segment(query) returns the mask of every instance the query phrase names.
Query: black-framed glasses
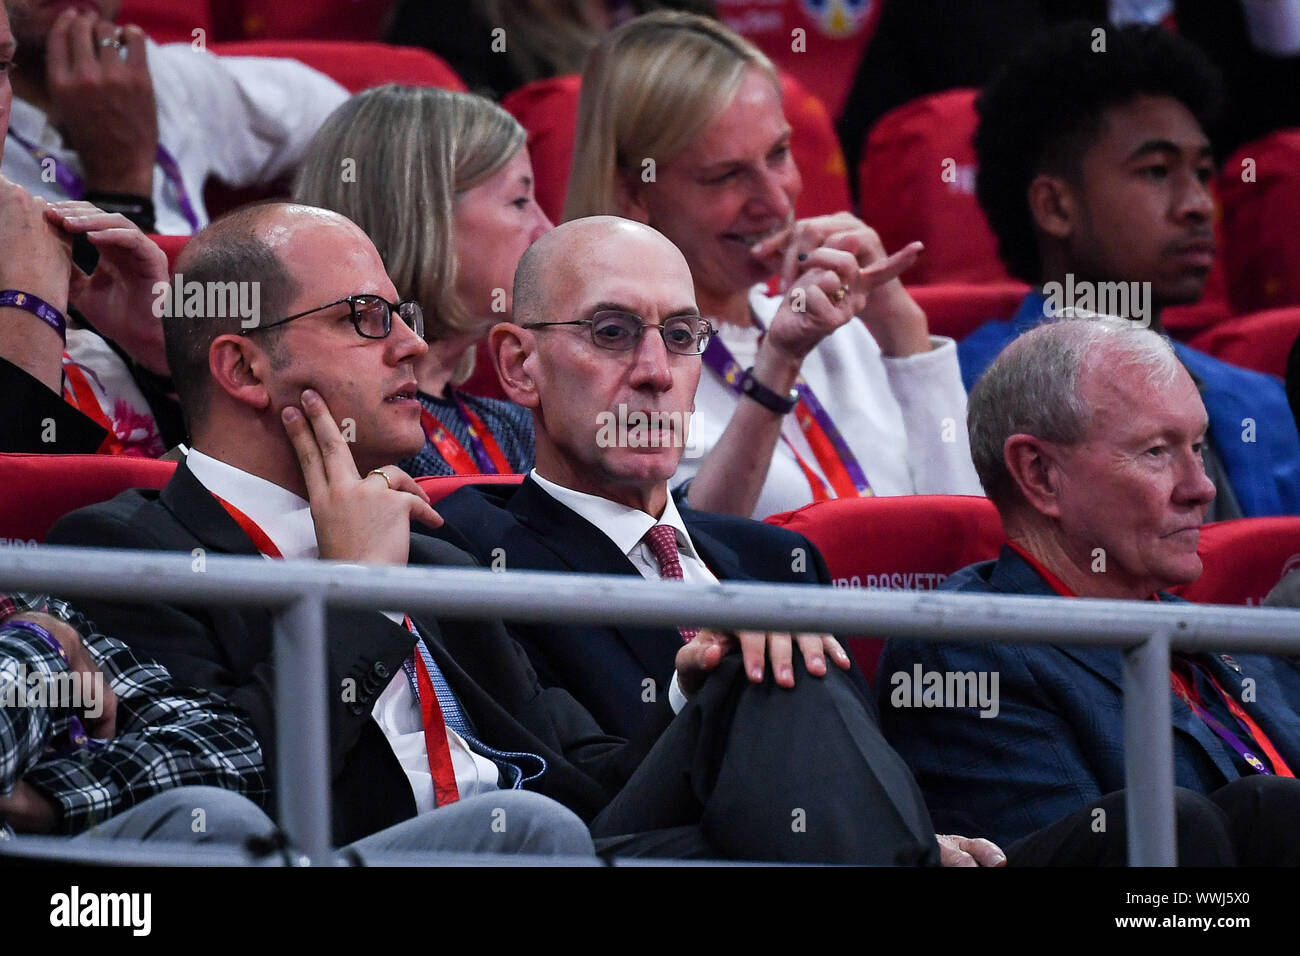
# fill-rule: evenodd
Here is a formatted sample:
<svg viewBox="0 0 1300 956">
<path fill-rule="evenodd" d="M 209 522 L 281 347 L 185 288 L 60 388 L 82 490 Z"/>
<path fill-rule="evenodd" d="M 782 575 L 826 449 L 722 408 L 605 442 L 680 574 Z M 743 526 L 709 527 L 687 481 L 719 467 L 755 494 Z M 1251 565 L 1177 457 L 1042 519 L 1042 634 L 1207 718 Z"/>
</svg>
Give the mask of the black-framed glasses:
<svg viewBox="0 0 1300 956">
<path fill-rule="evenodd" d="M 297 319 L 343 304 L 348 304 L 350 309 L 350 320 L 359 336 L 370 339 L 385 339 L 392 331 L 392 317 L 394 313 L 420 337 L 424 337 L 424 322 L 422 310 L 419 304 L 413 300 L 391 303 L 376 294 L 358 294 L 271 322 L 241 330 L 240 335 L 276 327 Z"/>
<path fill-rule="evenodd" d="M 706 319 L 697 315 L 673 315 L 660 324 L 646 324 L 640 316 L 625 311 L 607 310 L 597 312 L 589 319 L 554 322 L 533 322 L 522 326 L 527 329 L 552 326 L 581 325 L 589 326 L 593 343 L 599 347 L 614 351 L 629 351 L 635 349 L 647 329 L 654 329 L 660 333 L 668 351 L 682 355 L 698 355 L 704 352 L 711 338 L 718 330 Z"/>
</svg>

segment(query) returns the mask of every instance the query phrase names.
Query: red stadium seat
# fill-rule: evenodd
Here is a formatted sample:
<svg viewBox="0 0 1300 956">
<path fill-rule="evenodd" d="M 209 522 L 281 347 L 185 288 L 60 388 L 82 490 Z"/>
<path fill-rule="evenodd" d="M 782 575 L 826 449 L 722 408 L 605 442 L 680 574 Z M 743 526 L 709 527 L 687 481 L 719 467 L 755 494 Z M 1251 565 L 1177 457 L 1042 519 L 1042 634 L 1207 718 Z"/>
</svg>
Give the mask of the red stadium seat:
<svg viewBox="0 0 1300 956">
<path fill-rule="evenodd" d="M 1287 357 L 1300 332 L 1300 307 L 1286 307 L 1233 318 L 1215 325 L 1191 339 L 1189 344 L 1218 358 L 1238 366 L 1268 373 L 1281 377 L 1285 376 Z"/>
<path fill-rule="evenodd" d="M 169 270 L 174 272 L 177 259 L 190 238 L 189 236 L 175 236 L 150 234 L 149 238 L 162 249 L 167 256 Z"/>
<path fill-rule="evenodd" d="M 534 167 L 537 202 L 555 223 L 561 220 L 572 160 L 581 77 L 574 75 L 536 81 L 510 93 L 501 103 L 528 131 L 528 146 Z M 798 216 L 806 217 L 848 210 L 851 204 L 844 161 L 830 117 L 822 103 L 790 75 L 781 74 L 784 110 L 792 128 L 792 152 L 803 179 L 803 190 L 795 208 Z"/>
<path fill-rule="evenodd" d="M 176 463 L 169 461 L 102 455 L 41 455 L 0 453 L 0 487 L 5 491 L 0 497 L 0 539 L 12 545 L 41 543 L 56 520 L 68 512 L 112 498 L 122 491 L 135 487 L 160 488 L 171 478 Z"/>
<path fill-rule="evenodd" d="M 1300 129 L 1280 130 L 1240 148 L 1225 162 L 1219 180 L 1229 293 L 1234 313 L 1239 314 L 1300 304 L 1300 234 L 1295 227 L 1300 218 Z"/>
<path fill-rule="evenodd" d="M 1285 574 L 1300 567 L 1300 517 L 1266 517 L 1211 523 L 1203 527 L 1198 551 L 1205 569 L 1198 581 L 1174 591 L 1188 600 L 1203 603 L 1258 605 Z"/>
<path fill-rule="evenodd" d="M 443 59 L 424 49 L 390 45 L 385 43 L 318 40 L 250 40 L 209 44 L 211 51 L 224 56 L 257 56 L 295 59 L 329 76 L 353 93 L 388 83 L 437 87 L 459 91 L 467 90 L 462 80 Z"/>
<path fill-rule="evenodd" d="M 249 39 L 270 39 L 379 40 L 389 11 L 395 4 L 395 0 L 292 0 L 239 0 L 231 5 L 239 7 L 242 35 Z"/>
<path fill-rule="evenodd" d="M 1031 287 L 1022 283 L 1005 281 L 994 283 L 949 283 L 933 285 L 908 285 L 907 291 L 926 313 L 931 333 L 961 340 L 989 319 L 1010 319 Z"/>
<path fill-rule="evenodd" d="M 890 252 L 918 238 L 926 244 L 926 251 L 906 277 L 917 284 L 960 282 L 1007 282 L 1010 278 L 998 258 L 996 242 L 975 197 L 975 156 L 971 138 L 975 129 L 974 90 L 959 89 L 922 97 L 890 111 L 875 124 L 865 143 L 857 172 L 860 204 L 864 220 L 875 229 Z"/>
<path fill-rule="evenodd" d="M 932 590 L 954 572 L 974 562 L 996 558 L 1004 538 L 1001 521 L 992 503 L 983 497 L 920 495 L 912 496 L 839 499 L 808 505 L 795 511 L 769 516 L 767 522 L 805 535 L 823 553 L 835 586 L 890 590 Z M 871 637 L 848 638 L 857 663 L 869 681 L 873 683 L 883 640 Z"/>
<path fill-rule="evenodd" d="M 429 497 L 432 504 L 436 507 L 437 502 L 465 485 L 474 484 L 517 484 L 523 481 L 523 475 L 455 475 L 453 476 L 428 476 L 417 478 L 417 482 Z"/>
<path fill-rule="evenodd" d="M 124 25 L 133 24 L 140 26 L 151 39 L 159 43 L 182 42 L 191 43 L 195 38 L 193 31 L 201 29 L 205 44 L 215 39 L 212 0 L 124 0 L 117 22 Z"/>
</svg>

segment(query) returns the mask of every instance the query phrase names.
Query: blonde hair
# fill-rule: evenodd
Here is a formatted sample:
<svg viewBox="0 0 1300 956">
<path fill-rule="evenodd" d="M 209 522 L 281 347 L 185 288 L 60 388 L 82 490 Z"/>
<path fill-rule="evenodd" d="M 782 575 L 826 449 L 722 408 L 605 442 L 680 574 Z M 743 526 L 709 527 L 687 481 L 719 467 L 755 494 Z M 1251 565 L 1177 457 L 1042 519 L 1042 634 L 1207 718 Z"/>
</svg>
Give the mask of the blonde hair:
<svg viewBox="0 0 1300 956">
<path fill-rule="evenodd" d="M 502 169 L 525 144 L 525 131 L 508 113 L 484 97 L 434 88 L 387 85 L 356 94 L 332 113 L 309 145 L 294 182 L 294 200 L 336 211 L 360 225 L 375 245 L 400 298 L 418 301 L 426 315 L 426 337 L 434 341 L 475 329 L 474 318 L 456 294 L 457 261 L 454 232 L 454 205 L 457 194 L 473 187 Z M 474 349 L 469 349 L 451 379 L 457 386 L 473 372 Z"/>
<path fill-rule="evenodd" d="M 619 215 L 622 211 L 618 203 L 617 177 L 624 174 L 640 176 L 646 158 L 661 163 L 670 160 L 687 147 L 703 128 L 726 107 L 738 90 L 746 68 L 756 68 L 769 77 L 779 93 L 780 86 L 776 71 L 766 56 L 748 41 L 714 20 L 693 14 L 659 10 L 634 19 L 607 34 L 592 52 L 583 73 L 575 136 L 575 146 L 564 211 L 565 220 L 594 215 Z"/>
</svg>

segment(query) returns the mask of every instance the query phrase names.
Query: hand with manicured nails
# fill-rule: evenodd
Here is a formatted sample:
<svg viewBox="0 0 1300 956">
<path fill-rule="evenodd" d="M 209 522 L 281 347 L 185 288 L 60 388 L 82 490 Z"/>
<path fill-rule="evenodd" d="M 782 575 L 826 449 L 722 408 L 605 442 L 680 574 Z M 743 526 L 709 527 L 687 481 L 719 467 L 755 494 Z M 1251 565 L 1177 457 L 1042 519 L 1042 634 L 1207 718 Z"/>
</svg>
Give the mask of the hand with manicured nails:
<svg viewBox="0 0 1300 956">
<path fill-rule="evenodd" d="M 46 220 L 68 234 L 84 234 L 101 254 L 93 272 L 88 276 L 73 263 L 71 267 L 68 300 L 100 333 L 116 342 L 144 367 L 159 375 L 168 375 L 162 323 L 155 313 L 155 285 L 170 281 L 166 253 L 124 215 L 104 212 L 89 202 L 69 200 L 50 204 L 45 211 Z"/>
<path fill-rule="evenodd" d="M 435 529 L 444 523 L 417 482 L 395 465 L 385 465 L 381 474 L 360 475 L 351 452 L 323 398 L 311 388 L 302 392 L 302 409 L 290 405 L 282 410 L 282 420 L 295 451 L 304 477 L 317 536 L 319 558 L 358 563 L 405 565 L 409 558 L 410 521 L 415 520 Z"/>
<path fill-rule="evenodd" d="M 156 102 L 148 67 L 144 32 L 136 25 L 122 29 L 90 12 L 81 13 L 70 7 L 62 12 L 52 26 L 46 42 L 47 85 L 50 98 L 50 117 L 79 156 L 87 189 L 151 196 L 154 164 L 159 140 Z M 126 52 L 125 59 L 119 49 L 107 42 L 117 38 Z"/>
<path fill-rule="evenodd" d="M 779 273 L 786 296 L 768 338 L 777 333 L 777 324 L 791 302 L 790 293 L 809 272 L 815 273 L 814 284 L 829 296 L 838 288 L 848 288 L 848 294 L 836 305 L 833 326 L 827 327 L 832 317 L 820 308 L 813 322 L 794 323 L 787 317 L 790 333 L 783 332 L 774 345 L 792 350 L 806 346 L 804 355 L 821 340 L 806 341 L 819 328 L 824 329 L 822 337 L 847 322 L 846 316 L 858 315 L 873 334 L 885 355 L 902 356 L 930 350 L 926 317 L 904 289 L 898 277 L 915 262 L 924 248 L 917 241 L 888 256 L 876 232 L 848 212 L 798 221 L 789 228 L 755 245 L 751 253 Z M 831 259 L 819 253 L 831 251 L 841 254 L 835 258 L 843 267 L 830 266 Z M 806 308 L 812 312 L 814 295 L 806 291 Z"/>
<path fill-rule="evenodd" d="M 827 672 L 826 657 L 830 657 L 842 671 L 850 668 L 849 656 L 834 637 L 828 634 L 821 634 L 750 631 L 726 632 L 703 629 L 691 641 L 683 645 L 676 655 L 676 668 L 679 688 L 687 699 L 696 692 L 729 651 L 739 645 L 747 678 L 754 683 L 762 683 L 765 673 L 765 663 L 769 660 L 776 684 L 789 689 L 795 684 L 792 662 L 793 647 L 797 643 L 809 674 L 823 678 Z"/>
</svg>

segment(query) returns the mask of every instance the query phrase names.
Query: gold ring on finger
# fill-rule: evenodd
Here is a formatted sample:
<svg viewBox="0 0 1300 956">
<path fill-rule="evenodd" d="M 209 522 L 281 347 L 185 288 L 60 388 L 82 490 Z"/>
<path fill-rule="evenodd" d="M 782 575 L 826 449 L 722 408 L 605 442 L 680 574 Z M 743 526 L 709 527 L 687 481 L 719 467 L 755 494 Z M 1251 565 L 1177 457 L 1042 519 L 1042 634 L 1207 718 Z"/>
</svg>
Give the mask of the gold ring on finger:
<svg viewBox="0 0 1300 956">
<path fill-rule="evenodd" d="M 393 487 L 389 477 L 383 469 L 376 468 L 368 472 L 366 476 L 367 478 L 373 475 L 378 475 L 384 479 L 389 490 L 391 491 Z"/>
<path fill-rule="evenodd" d="M 837 305 L 843 301 L 849 292 L 849 286 L 843 286 L 832 291 L 828 296 L 832 304 Z"/>
</svg>

